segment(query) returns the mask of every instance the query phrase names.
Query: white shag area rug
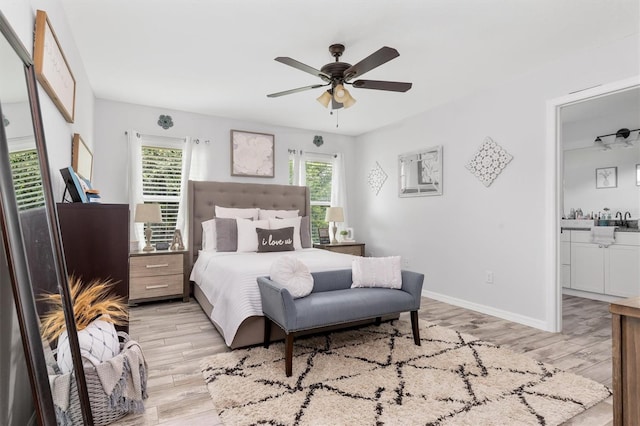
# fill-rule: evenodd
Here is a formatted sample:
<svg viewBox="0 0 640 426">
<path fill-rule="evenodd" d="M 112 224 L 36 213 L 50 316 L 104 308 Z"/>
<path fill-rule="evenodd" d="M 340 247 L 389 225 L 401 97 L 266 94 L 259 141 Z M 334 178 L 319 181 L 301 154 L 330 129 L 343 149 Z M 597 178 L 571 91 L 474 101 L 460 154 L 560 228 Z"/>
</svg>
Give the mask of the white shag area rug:
<svg viewBox="0 0 640 426">
<path fill-rule="evenodd" d="M 293 376 L 285 376 L 283 343 L 271 344 L 269 349 L 257 347 L 218 354 L 202 361 L 202 372 L 221 421 L 226 425 L 474 425 L 558 425 L 612 395 L 607 387 L 589 379 L 554 368 L 523 355 L 450 329 L 420 320 L 421 347 L 414 345 L 409 321 L 399 321 L 294 340 Z"/>
</svg>

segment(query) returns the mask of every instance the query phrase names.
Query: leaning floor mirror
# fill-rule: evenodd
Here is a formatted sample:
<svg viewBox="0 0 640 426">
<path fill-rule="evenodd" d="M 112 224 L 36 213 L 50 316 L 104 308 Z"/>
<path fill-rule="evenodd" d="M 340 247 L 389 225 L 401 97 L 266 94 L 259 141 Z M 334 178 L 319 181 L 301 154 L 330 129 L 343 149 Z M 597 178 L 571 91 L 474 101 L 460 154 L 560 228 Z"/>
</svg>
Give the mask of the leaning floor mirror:
<svg viewBox="0 0 640 426">
<path fill-rule="evenodd" d="M 2 274 L 3 294 L 13 294 L 15 310 L 4 309 L 0 312 L 2 327 L 2 344 L 0 396 L 3 411 L 10 412 L 12 401 L 19 397 L 16 393 L 25 391 L 17 383 L 13 351 L 22 349 L 29 378 L 36 423 L 42 425 L 92 425 L 93 421 L 76 330 L 52 188 L 32 59 L 0 11 L 0 80 L 0 111 L 2 122 L 0 126 L 0 228 L 2 232 L 3 254 L 0 258 L 8 272 Z M 50 381 L 61 377 L 55 361 L 56 343 L 44 339 L 41 332 L 42 318 L 48 307 L 41 299 L 43 294 L 57 294 L 67 332 L 73 369 L 69 374 L 69 406 L 76 407 L 63 412 L 55 402 L 58 396 L 50 388 Z M 18 324 L 22 348 L 7 344 L 7 324 Z"/>
</svg>

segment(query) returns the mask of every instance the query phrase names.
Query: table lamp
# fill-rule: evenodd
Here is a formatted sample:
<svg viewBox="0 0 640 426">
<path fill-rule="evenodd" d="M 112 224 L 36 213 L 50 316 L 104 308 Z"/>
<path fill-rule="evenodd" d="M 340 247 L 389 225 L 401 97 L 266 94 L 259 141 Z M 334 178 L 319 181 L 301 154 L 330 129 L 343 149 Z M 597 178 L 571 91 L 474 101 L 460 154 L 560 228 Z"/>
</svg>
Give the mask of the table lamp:
<svg viewBox="0 0 640 426">
<path fill-rule="evenodd" d="M 336 222 L 344 222 L 344 213 L 342 207 L 328 207 L 326 211 L 326 215 L 325 220 L 327 222 L 333 222 L 332 233 L 332 237 L 331 244 L 338 244 L 336 237 L 337 229 Z"/>
<path fill-rule="evenodd" d="M 146 223 L 145 235 L 146 243 L 145 248 L 144 246 L 143 251 L 147 252 L 155 250 L 151 245 L 151 238 L 152 234 L 151 223 L 162 223 L 162 218 L 161 209 L 159 204 L 137 204 L 136 207 L 134 222 L 139 223 Z"/>
</svg>

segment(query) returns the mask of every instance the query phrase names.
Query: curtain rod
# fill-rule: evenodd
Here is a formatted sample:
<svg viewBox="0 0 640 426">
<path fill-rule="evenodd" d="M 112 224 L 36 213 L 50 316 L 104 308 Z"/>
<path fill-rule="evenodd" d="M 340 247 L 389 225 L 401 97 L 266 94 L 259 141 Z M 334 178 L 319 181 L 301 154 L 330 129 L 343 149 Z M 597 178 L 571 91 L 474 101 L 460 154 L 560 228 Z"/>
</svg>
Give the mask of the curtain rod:
<svg viewBox="0 0 640 426">
<path fill-rule="evenodd" d="M 174 137 L 162 135 L 154 135 L 141 133 L 137 133 L 138 138 L 139 137 L 144 137 L 160 139 L 177 140 L 179 140 L 186 141 L 186 137 Z M 192 138 L 191 141 L 197 144 L 199 144 L 201 141 L 199 138 Z M 202 141 L 206 144 L 210 144 L 210 140 L 207 139 Z M 124 131 L 125 135 L 128 135 L 128 131 Z"/>
<path fill-rule="evenodd" d="M 336 153 L 327 153 L 315 152 L 299 150 L 301 154 L 306 152 L 308 154 L 322 156 L 326 156 L 334 158 L 338 157 Z M 289 149 L 288 152 L 291 153 L 295 153 L 298 151 L 295 149 Z"/>
</svg>

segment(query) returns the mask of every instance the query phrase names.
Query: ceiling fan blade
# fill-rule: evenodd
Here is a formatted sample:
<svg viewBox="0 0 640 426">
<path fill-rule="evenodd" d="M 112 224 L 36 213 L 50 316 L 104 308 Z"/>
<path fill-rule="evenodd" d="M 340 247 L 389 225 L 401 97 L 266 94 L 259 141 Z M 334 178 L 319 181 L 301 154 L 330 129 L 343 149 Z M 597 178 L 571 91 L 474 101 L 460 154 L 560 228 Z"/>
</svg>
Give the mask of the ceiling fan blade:
<svg viewBox="0 0 640 426">
<path fill-rule="evenodd" d="M 337 102 L 332 96 L 332 110 L 336 110 L 342 108 L 343 106 L 343 104 L 339 102 Z"/>
<path fill-rule="evenodd" d="M 373 80 L 357 80 L 352 83 L 352 87 L 358 88 L 380 90 L 399 92 L 405 92 L 412 88 L 412 83 L 404 82 L 383 81 Z"/>
<path fill-rule="evenodd" d="M 399 56 L 398 50 L 385 46 L 344 71 L 343 75 L 346 81 L 347 80 L 358 77 L 371 70 Z"/>
<path fill-rule="evenodd" d="M 312 85 L 284 91 L 270 94 L 266 96 L 272 98 L 274 97 L 278 97 L 291 94 L 322 87 L 329 85 L 327 84 L 315 84 L 317 85 Z"/>
<path fill-rule="evenodd" d="M 282 63 L 321 78 L 329 80 L 331 76 L 319 70 L 298 61 L 289 57 L 276 57 L 275 60 Z"/>
</svg>

